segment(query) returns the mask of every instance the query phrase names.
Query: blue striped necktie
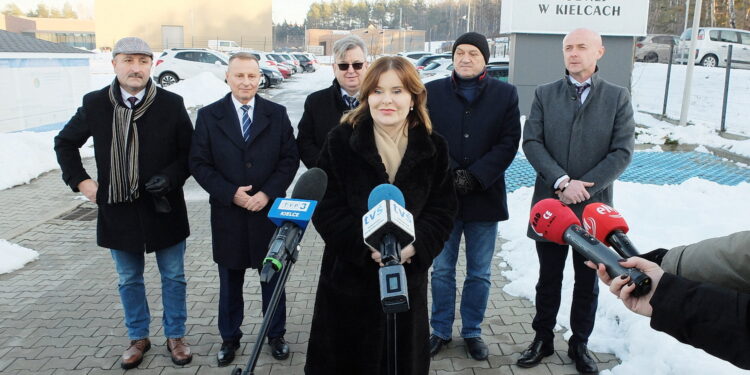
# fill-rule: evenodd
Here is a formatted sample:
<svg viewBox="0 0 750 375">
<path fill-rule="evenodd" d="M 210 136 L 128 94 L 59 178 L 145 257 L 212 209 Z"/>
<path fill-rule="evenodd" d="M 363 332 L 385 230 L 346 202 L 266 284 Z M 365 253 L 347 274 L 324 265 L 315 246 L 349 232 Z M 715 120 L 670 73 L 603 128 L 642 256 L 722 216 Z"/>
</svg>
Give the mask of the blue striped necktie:
<svg viewBox="0 0 750 375">
<path fill-rule="evenodd" d="M 243 105 L 239 108 L 243 111 L 242 122 L 242 129 L 243 137 L 246 143 L 249 139 L 250 135 L 250 128 L 252 121 L 249 116 L 248 112 L 251 106 L 247 105 Z"/>
</svg>

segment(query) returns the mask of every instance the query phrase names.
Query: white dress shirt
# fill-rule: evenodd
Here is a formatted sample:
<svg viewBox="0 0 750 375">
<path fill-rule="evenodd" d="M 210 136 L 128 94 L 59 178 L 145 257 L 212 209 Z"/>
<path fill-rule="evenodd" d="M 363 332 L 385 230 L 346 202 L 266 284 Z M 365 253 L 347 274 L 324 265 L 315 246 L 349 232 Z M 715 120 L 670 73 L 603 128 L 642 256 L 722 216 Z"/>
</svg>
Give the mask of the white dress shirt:
<svg viewBox="0 0 750 375">
<path fill-rule="evenodd" d="M 242 135 L 242 120 L 244 112 L 240 107 L 244 105 L 239 101 L 231 94 L 232 101 L 235 107 L 239 122 L 240 126 L 240 132 Z M 254 110 L 255 96 L 246 104 L 250 106 L 249 110 L 247 112 L 250 119 L 252 125 L 253 120 Z"/>
<path fill-rule="evenodd" d="M 141 102 L 145 94 L 146 89 L 145 88 L 136 94 L 134 95 L 129 93 L 124 89 L 120 86 L 121 93 L 123 100 L 124 103 L 128 108 L 132 108 L 131 104 L 128 100 L 128 98 L 133 97 L 133 96 L 137 98 L 136 105 Z"/>
</svg>

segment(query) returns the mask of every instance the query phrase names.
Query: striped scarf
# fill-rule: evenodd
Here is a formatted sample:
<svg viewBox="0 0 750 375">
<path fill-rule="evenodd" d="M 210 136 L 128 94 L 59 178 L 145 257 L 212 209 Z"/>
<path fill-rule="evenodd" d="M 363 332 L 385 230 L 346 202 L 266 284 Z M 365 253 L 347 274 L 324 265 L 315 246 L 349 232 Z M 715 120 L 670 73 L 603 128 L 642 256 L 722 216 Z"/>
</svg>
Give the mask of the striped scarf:
<svg viewBox="0 0 750 375">
<path fill-rule="evenodd" d="M 147 85 L 143 103 L 135 109 L 131 109 L 123 105 L 116 98 L 122 96 L 117 78 L 115 78 L 109 89 L 109 98 L 114 108 L 113 116 L 110 167 L 109 196 L 108 203 L 132 202 L 139 197 L 138 189 L 139 183 L 139 150 L 138 133 L 136 121 L 147 111 L 154 100 L 157 92 L 155 85 L 149 81 Z"/>
</svg>

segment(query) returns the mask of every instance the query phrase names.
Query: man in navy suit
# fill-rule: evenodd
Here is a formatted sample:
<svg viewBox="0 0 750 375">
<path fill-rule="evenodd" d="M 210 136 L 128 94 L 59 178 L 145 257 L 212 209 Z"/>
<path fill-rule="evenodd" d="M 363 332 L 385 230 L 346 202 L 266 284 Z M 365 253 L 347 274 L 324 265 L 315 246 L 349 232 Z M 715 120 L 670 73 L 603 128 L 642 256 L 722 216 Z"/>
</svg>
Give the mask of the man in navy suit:
<svg viewBox="0 0 750 375">
<path fill-rule="evenodd" d="M 231 363 L 239 346 L 244 305 L 242 288 L 246 268 L 253 268 L 259 270 L 275 227 L 267 218 L 271 200 L 284 196 L 298 169 L 299 159 L 291 125 L 285 107 L 256 96 L 261 73 L 257 59 L 249 53 L 237 53 L 230 58 L 226 78 L 232 92 L 225 97 L 199 110 L 189 161 L 191 171 L 197 182 L 210 194 L 213 259 L 218 265 L 220 284 L 219 315 L 218 324 L 223 342 L 217 358 L 220 367 Z M 290 350 L 284 339 L 285 327 L 285 296 L 283 293 L 280 302 L 273 315 L 268 335 L 273 357 L 280 360 L 288 358 Z M 261 283 L 263 313 L 265 314 L 278 278 L 278 273 L 271 283 Z"/>
</svg>

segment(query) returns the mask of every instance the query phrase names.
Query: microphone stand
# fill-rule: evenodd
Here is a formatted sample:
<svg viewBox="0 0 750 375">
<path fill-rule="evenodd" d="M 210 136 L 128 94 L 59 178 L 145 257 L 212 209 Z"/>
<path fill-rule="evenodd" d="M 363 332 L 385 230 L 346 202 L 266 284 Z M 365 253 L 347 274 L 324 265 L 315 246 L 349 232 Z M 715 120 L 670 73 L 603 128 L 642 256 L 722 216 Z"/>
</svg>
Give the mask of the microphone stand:
<svg viewBox="0 0 750 375">
<path fill-rule="evenodd" d="M 387 375 L 397 375 L 397 321 L 395 312 L 386 313 L 386 329 L 387 351 Z M 398 265 L 400 262 L 392 258 L 385 266 Z"/>
<path fill-rule="evenodd" d="M 232 375 L 254 375 L 254 369 L 256 365 L 267 334 L 270 328 L 270 323 L 273 317 L 277 307 L 280 301 L 281 295 L 289 276 L 292 264 L 296 263 L 299 253 L 299 244 L 291 252 L 286 248 L 287 255 L 280 273 L 269 304 L 267 309 L 251 355 L 246 365 L 244 372 L 240 366 L 236 368 L 232 371 Z"/>
</svg>

